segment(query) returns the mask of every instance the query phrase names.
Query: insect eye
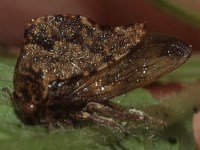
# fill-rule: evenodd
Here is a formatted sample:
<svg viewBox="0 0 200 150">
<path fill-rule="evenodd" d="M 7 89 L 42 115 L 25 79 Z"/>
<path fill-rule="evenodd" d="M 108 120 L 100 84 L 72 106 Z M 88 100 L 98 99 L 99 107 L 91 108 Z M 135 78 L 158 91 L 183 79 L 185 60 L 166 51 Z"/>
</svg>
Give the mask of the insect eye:
<svg viewBox="0 0 200 150">
<path fill-rule="evenodd" d="M 24 103 L 22 106 L 22 110 L 24 115 L 27 117 L 27 116 L 31 116 L 35 113 L 37 109 L 35 104 L 31 103 Z"/>
</svg>

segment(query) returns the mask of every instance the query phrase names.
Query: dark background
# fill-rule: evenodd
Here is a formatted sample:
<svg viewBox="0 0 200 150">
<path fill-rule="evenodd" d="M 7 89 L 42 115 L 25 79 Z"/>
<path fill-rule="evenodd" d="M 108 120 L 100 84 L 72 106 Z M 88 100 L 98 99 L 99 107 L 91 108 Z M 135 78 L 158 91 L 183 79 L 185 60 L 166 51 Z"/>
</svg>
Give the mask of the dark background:
<svg viewBox="0 0 200 150">
<path fill-rule="evenodd" d="M 155 32 L 160 32 L 175 35 L 181 38 L 189 43 L 193 45 L 193 50 L 200 50 L 200 39 L 198 35 L 200 35 L 200 29 L 194 27 L 187 23 L 185 23 L 173 16 L 165 12 L 154 5 L 151 1 L 143 0 L 126 0 L 122 1 L 116 0 L 61 0 L 52 0 L 50 3 L 49 0 L 36 0 L 32 1 L 20 0 L 8 0 L 6 1 L 0 0 L 1 5 L 0 6 L 0 44 L 3 46 L 16 47 L 20 47 L 23 37 L 24 28 L 28 21 L 35 17 L 46 15 L 55 14 L 79 14 L 88 17 L 102 25 L 109 25 L 114 26 L 132 24 L 136 22 L 146 22 L 146 26 L 148 31 Z"/>
</svg>

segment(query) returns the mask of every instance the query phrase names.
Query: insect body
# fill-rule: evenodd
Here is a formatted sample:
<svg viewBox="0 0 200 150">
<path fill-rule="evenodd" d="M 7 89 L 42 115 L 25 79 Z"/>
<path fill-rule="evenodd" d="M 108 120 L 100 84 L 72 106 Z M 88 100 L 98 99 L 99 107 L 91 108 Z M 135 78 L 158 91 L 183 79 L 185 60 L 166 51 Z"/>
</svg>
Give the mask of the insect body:
<svg viewBox="0 0 200 150">
<path fill-rule="evenodd" d="M 130 112 L 124 108 L 119 107 L 111 103 L 110 99 L 134 89 L 145 85 L 170 72 L 182 64 L 189 58 L 191 51 L 191 47 L 180 40 L 174 37 L 157 34 L 147 34 L 142 23 L 123 27 L 105 27 L 98 25 L 84 17 L 71 15 L 62 16 L 61 14 L 56 16 L 47 16 L 34 19 L 26 26 L 22 49 L 16 65 L 14 77 L 14 104 L 19 115 L 24 122 L 30 124 L 53 124 L 57 122 L 65 124 L 73 124 L 80 121 L 91 121 L 95 123 L 122 128 L 117 122 L 117 119 L 139 121 L 149 121 L 156 124 L 164 124 L 164 122 L 151 117 L 140 111 Z M 100 117 L 102 116 L 110 116 L 113 120 Z"/>
</svg>

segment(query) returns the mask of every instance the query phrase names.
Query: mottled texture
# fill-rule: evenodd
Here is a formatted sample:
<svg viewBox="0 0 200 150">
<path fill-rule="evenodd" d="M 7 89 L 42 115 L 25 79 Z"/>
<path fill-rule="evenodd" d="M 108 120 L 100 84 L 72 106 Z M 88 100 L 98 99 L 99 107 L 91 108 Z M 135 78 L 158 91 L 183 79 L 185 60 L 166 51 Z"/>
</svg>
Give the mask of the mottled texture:
<svg viewBox="0 0 200 150">
<path fill-rule="evenodd" d="M 102 27 L 96 24 L 84 17 L 78 16 L 48 16 L 32 20 L 27 26 L 25 30 L 25 38 L 24 43 L 20 57 L 23 58 L 23 61 L 18 62 L 20 67 L 19 70 L 20 74 L 26 75 L 30 73 L 30 67 L 33 72 L 41 74 L 41 77 L 44 78 L 43 85 L 47 85 L 47 87 L 44 87 L 44 91 L 43 98 L 47 97 L 48 87 L 49 83 L 55 80 L 64 80 L 73 78 L 77 76 L 84 75 L 92 74 L 106 67 L 122 57 L 132 50 L 130 49 L 140 42 L 141 38 L 145 33 L 143 28 L 143 24 L 137 24 L 132 26 L 111 28 L 107 27 Z"/>
<path fill-rule="evenodd" d="M 146 34 L 143 23 L 122 27 L 103 27 L 98 25 L 84 17 L 71 15 L 65 16 L 59 15 L 57 16 L 49 16 L 33 19 L 27 26 L 25 30 L 25 36 L 21 53 L 16 66 L 14 78 L 14 99 L 17 111 L 21 113 L 22 119 L 26 122 L 47 124 L 53 120 L 64 122 L 70 118 L 76 120 L 74 114 L 78 112 L 78 118 L 83 120 L 86 118 L 96 120 L 88 112 L 86 106 L 91 102 L 92 106 L 95 110 L 107 102 L 112 98 L 153 81 L 178 67 L 188 59 L 191 51 L 191 47 L 180 40 L 173 37 L 156 34 Z M 110 122 L 103 120 L 104 124 Z M 113 116 L 113 113 L 108 114 Z"/>
</svg>

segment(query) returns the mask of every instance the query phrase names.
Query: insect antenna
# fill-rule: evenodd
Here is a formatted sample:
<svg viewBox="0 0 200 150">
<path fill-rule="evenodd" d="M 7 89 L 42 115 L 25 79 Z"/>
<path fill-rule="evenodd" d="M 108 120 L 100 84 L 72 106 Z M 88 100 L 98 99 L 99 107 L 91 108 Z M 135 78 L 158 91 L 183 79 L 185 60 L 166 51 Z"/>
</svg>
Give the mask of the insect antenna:
<svg viewBox="0 0 200 150">
<path fill-rule="evenodd" d="M 7 93 L 9 96 L 12 103 L 14 103 L 14 98 L 11 90 L 6 87 L 5 86 L 2 90 L 3 93 Z"/>
</svg>

